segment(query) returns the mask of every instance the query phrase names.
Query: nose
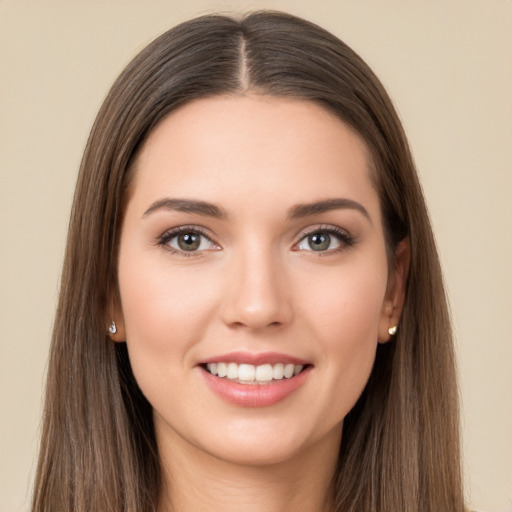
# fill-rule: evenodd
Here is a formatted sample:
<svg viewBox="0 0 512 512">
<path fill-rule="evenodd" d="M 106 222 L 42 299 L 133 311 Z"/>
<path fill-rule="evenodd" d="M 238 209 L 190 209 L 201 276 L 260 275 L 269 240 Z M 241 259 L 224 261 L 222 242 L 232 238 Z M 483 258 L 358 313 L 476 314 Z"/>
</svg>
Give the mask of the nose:
<svg viewBox="0 0 512 512">
<path fill-rule="evenodd" d="M 269 250 L 265 251 L 253 248 L 235 258 L 231 263 L 222 310 L 223 321 L 230 327 L 243 327 L 253 330 L 259 330 L 271 327 L 275 328 L 288 324 L 293 316 L 293 312 L 285 265 L 274 255 Z"/>
</svg>

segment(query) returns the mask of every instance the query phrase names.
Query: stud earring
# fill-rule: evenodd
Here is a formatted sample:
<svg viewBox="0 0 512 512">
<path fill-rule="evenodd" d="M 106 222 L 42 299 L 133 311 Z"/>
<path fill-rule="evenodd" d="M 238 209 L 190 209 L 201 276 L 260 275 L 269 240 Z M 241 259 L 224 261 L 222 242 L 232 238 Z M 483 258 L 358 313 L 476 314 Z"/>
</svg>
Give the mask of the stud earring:
<svg viewBox="0 0 512 512">
<path fill-rule="evenodd" d="M 397 326 L 395 326 L 397 325 L 393 326 L 388 329 L 388 333 L 390 336 L 394 336 L 396 334 L 397 330 Z"/>
<path fill-rule="evenodd" d="M 112 335 L 117 333 L 117 328 L 114 320 L 113 319 L 108 329 L 109 334 L 111 334 Z"/>
</svg>

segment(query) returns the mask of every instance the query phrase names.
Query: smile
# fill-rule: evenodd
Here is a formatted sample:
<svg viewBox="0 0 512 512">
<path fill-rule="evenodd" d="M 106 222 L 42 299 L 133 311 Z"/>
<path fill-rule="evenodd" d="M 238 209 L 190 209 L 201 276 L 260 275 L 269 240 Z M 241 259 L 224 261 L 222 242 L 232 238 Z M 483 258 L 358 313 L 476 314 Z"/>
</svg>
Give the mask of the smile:
<svg viewBox="0 0 512 512">
<path fill-rule="evenodd" d="M 241 384 L 256 385 L 264 385 L 276 381 L 284 379 L 289 379 L 301 373 L 305 365 L 288 363 L 264 364 L 256 366 L 251 364 L 238 364 L 234 362 L 219 362 L 217 363 L 210 363 L 206 364 L 206 369 L 211 375 L 231 380 Z"/>
<path fill-rule="evenodd" d="M 284 400 L 298 391 L 308 381 L 314 366 L 308 361 L 283 354 L 271 353 L 252 354 L 244 352 L 236 352 L 202 361 L 198 366 L 207 385 L 219 398 L 235 406 L 256 408 L 272 406 Z"/>
</svg>

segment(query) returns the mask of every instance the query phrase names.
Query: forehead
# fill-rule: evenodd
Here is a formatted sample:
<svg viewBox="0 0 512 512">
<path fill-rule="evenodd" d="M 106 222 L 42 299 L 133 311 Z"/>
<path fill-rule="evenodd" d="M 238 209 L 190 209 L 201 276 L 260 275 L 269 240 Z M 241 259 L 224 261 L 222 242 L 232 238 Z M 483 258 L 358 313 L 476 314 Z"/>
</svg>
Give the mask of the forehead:
<svg viewBox="0 0 512 512">
<path fill-rule="evenodd" d="M 262 204 L 270 204 L 279 198 L 283 201 L 298 202 L 323 199 L 332 195 L 342 195 L 355 199 L 379 202 L 372 184 L 369 152 L 365 143 L 358 134 L 332 114 L 312 102 L 259 95 L 223 96 L 196 100 L 169 114 L 153 131 L 144 144 L 137 158 L 132 193 L 149 201 L 163 195 L 190 196 L 232 202 L 237 198 L 256 198 Z"/>
</svg>

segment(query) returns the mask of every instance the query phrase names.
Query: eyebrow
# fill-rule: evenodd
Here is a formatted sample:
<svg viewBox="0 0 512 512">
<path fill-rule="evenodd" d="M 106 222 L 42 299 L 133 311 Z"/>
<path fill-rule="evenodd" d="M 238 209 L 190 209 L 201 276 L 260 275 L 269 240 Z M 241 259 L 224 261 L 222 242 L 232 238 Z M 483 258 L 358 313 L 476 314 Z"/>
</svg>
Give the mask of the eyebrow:
<svg viewBox="0 0 512 512">
<path fill-rule="evenodd" d="M 166 210 L 177 211 L 196 214 L 221 219 L 226 219 L 227 215 L 224 210 L 212 203 L 204 201 L 189 199 L 169 198 L 165 198 L 156 201 L 144 212 L 143 218 L 158 210 Z M 329 211 L 339 209 L 352 209 L 360 212 L 373 225 L 370 215 L 364 206 L 353 200 L 346 198 L 334 198 L 325 200 L 295 205 L 288 210 L 287 218 L 294 220 L 305 217 L 320 214 Z"/>
<path fill-rule="evenodd" d="M 214 204 L 203 201 L 187 199 L 165 198 L 156 201 L 143 213 L 143 218 L 156 211 L 161 210 L 166 210 L 177 211 L 222 219 L 227 217 L 226 213 L 220 208 Z"/>
<path fill-rule="evenodd" d="M 297 219 L 318 214 L 337 209 L 352 209 L 359 212 L 372 224 L 373 224 L 372 220 L 366 208 L 361 204 L 353 200 L 346 198 L 334 198 L 305 204 L 299 204 L 292 207 L 288 212 L 288 219 Z"/>
</svg>

